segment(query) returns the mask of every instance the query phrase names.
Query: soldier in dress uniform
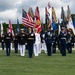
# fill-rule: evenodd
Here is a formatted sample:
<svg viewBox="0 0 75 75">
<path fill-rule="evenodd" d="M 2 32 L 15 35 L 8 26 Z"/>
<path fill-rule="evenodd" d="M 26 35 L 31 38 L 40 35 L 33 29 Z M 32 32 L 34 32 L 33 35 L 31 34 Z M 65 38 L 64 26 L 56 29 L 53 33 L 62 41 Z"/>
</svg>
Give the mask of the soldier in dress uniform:
<svg viewBox="0 0 75 75">
<path fill-rule="evenodd" d="M 25 32 L 24 33 L 24 29 L 21 29 L 21 32 L 18 37 L 18 40 L 20 48 L 20 54 L 21 56 L 25 56 L 25 53 L 27 41 L 27 36 Z"/>
<path fill-rule="evenodd" d="M 29 58 L 32 58 L 33 50 L 33 46 L 35 42 L 35 34 L 33 32 L 31 28 L 29 28 L 28 31 L 29 31 L 27 35 L 27 44 L 28 48 Z"/>
<path fill-rule="evenodd" d="M 34 50 L 34 55 L 36 56 L 40 55 L 38 54 L 41 53 L 41 48 L 40 50 L 41 45 L 40 47 L 41 43 L 41 38 L 39 33 L 37 33 L 37 29 L 35 29 L 34 35 L 35 33 L 35 37 Z"/>
<path fill-rule="evenodd" d="M 13 40 L 14 44 L 15 53 L 18 53 L 18 34 L 19 33 L 15 32 Z"/>
<path fill-rule="evenodd" d="M 4 50 L 4 34 L 2 34 L 1 38 L 2 50 Z"/>
<path fill-rule="evenodd" d="M 69 29 L 67 36 L 67 45 L 68 53 L 72 53 L 72 38 L 73 38 L 71 33 Z"/>
<path fill-rule="evenodd" d="M 12 35 L 9 31 L 9 28 L 7 28 L 7 32 L 4 37 L 5 44 L 6 46 L 6 55 L 9 56 L 10 56 L 11 44 L 12 39 Z"/>
<path fill-rule="evenodd" d="M 52 50 L 53 38 L 53 32 L 52 34 L 51 29 L 48 29 L 48 30 L 45 35 L 45 40 L 47 48 L 47 55 L 50 56 L 52 55 Z"/>
<path fill-rule="evenodd" d="M 62 56 L 66 56 L 66 48 L 67 38 L 67 34 L 65 30 L 65 26 L 64 28 L 63 26 L 59 36 L 61 44 L 61 50 Z"/>
</svg>

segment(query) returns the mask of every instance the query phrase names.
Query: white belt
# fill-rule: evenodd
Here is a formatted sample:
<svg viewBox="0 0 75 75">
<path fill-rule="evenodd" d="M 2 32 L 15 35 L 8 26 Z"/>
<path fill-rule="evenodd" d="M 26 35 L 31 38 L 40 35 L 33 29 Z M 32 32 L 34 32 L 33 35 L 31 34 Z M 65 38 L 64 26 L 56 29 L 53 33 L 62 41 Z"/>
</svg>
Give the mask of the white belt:
<svg viewBox="0 0 75 75">
<path fill-rule="evenodd" d="M 60 38 L 63 39 L 67 39 L 65 38 Z"/>
</svg>

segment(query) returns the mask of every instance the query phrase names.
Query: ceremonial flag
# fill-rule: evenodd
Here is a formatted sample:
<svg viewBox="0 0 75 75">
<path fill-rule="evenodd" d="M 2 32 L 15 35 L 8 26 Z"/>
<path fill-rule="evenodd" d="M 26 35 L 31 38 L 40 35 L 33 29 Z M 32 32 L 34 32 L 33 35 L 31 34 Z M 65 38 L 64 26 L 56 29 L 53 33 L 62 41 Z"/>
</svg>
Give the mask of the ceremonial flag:
<svg viewBox="0 0 75 75">
<path fill-rule="evenodd" d="M 32 8 L 30 7 L 28 11 L 28 15 L 32 17 L 34 21 L 34 14 Z"/>
<path fill-rule="evenodd" d="M 50 17 L 49 19 L 50 13 L 48 11 L 47 7 L 45 7 L 45 23 L 48 24 L 49 24 L 49 23 Z"/>
<path fill-rule="evenodd" d="M 61 25 L 65 27 L 66 27 L 66 18 L 65 13 L 63 7 L 61 7 Z"/>
<path fill-rule="evenodd" d="M 12 24 L 10 20 L 9 21 L 9 25 L 8 28 L 9 26 L 9 31 L 12 35 L 13 37 L 14 35 Z"/>
<path fill-rule="evenodd" d="M 20 26 L 18 18 L 17 20 L 16 30 L 19 34 L 20 30 Z"/>
<path fill-rule="evenodd" d="M 73 23 L 75 29 L 75 16 L 74 18 L 74 22 Z"/>
<path fill-rule="evenodd" d="M 41 20 L 42 29 L 41 34 L 44 34 L 45 32 L 43 22 L 43 20 Z"/>
<path fill-rule="evenodd" d="M 38 33 L 40 33 L 42 29 L 41 24 L 40 16 L 39 9 L 37 6 L 35 12 L 36 20 L 36 24 L 35 28 L 36 28 Z"/>
<path fill-rule="evenodd" d="M 67 21 L 68 19 L 67 29 L 71 29 L 73 32 L 75 36 L 75 31 L 74 27 L 71 16 L 70 11 L 69 5 L 68 4 L 67 11 Z"/>
<path fill-rule="evenodd" d="M 56 22 L 57 21 L 56 14 L 53 6 L 52 8 L 52 24 L 53 30 L 56 30 L 57 29 Z"/>
<path fill-rule="evenodd" d="M 3 27 L 2 20 L 0 20 L 0 28 L 1 36 L 3 33 Z"/>
<path fill-rule="evenodd" d="M 59 21 L 59 18 L 58 20 L 58 36 L 60 34 L 61 28 Z"/>
<path fill-rule="evenodd" d="M 34 28 L 35 24 L 35 23 L 32 18 L 33 17 L 29 16 L 30 15 L 23 10 L 25 9 L 22 9 L 22 22 L 24 26 L 28 26 L 29 27 Z"/>
</svg>

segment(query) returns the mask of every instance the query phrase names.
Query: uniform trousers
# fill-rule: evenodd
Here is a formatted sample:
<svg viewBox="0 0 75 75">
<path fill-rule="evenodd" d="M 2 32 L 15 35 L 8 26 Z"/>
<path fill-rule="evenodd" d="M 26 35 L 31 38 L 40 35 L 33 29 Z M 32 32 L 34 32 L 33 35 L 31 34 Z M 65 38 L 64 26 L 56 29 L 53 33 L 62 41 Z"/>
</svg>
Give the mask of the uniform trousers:
<svg viewBox="0 0 75 75">
<path fill-rule="evenodd" d="M 33 52 L 33 44 L 28 44 L 28 48 L 29 58 L 32 58 Z"/>
<path fill-rule="evenodd" d="M 11 48 L 10 49 L 11 43 L 5 43 L 6 47 L 6 55 L 9 56 L 10 56 L 10 52 Z"/>
<path fill-rule="evenodd" d="M 66 56 L 66 43 L 61 43 L 61 50 L 62 56 Z"/>
<path fill-rule="evenodd" d="M 47 49 L 45 41 L 43 44 L 42 42 L 42 50 L 46 51 L 44 52 L 47 53 Z"/>
<path fill-rule="evenodd" d="M 15 53 L 18 53 L 18 43 L 14 43 Z"/>
<path fill-rule="evenodd" d="M 67 45 L 68 53 L 72 53 L 72 47 L 71 43 L 68 43 Z"/>
<path fill-rule="evenodd" d="M 20 45 L 20 56 L 25 56 L 25 45 Z"/>
<path fill-rule="evenodd" d="M 37 56 L 38 56 L 40 52 L 39 53 L 40 49 L 39 44 L 34 44 L 34 55 Z"/>
<path fill-rule="evenodd" d="M 52 55 L 52 51 L 51 46 L 52 48 L 51 44 L 46 44 L 47 48 L 47 55 L 50 56 Z"/>
<path fill-rule="evenodd" d="M 4 50 L 4 42 L 2 42 L 2 50 Z"/>
</svg>

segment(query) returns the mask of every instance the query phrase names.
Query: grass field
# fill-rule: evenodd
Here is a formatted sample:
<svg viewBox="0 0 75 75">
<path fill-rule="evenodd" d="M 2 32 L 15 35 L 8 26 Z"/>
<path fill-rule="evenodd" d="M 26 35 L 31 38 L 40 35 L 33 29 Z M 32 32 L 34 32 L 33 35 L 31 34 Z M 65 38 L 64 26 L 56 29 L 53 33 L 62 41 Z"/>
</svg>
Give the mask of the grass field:
<svg viewBox="0 0 75 75">
<path fill-rule="evenodd" d="M 67 52 L 67 56 L 61 56 L 60 52 L 58 50 L 57 53 L 52 55 L 53 56 L 48 57 L 42 50 L 42 54 L 38 55 L 40 56 L 38 57 L 33 56 L 33 58 L 28 58 L 28 53 L 26 50 L 26 55 L 25 57 L 21 57 L 18 52 L 18 54 L 13 53 L 15 52 L 13 51 L 11 52 L 11 56 L 6 56 L 5 51 L 0 51 L 0 75 L 75 75 L 75 52 L 74 50 L 72 54 L 68 54 Z"/>
</svg>

